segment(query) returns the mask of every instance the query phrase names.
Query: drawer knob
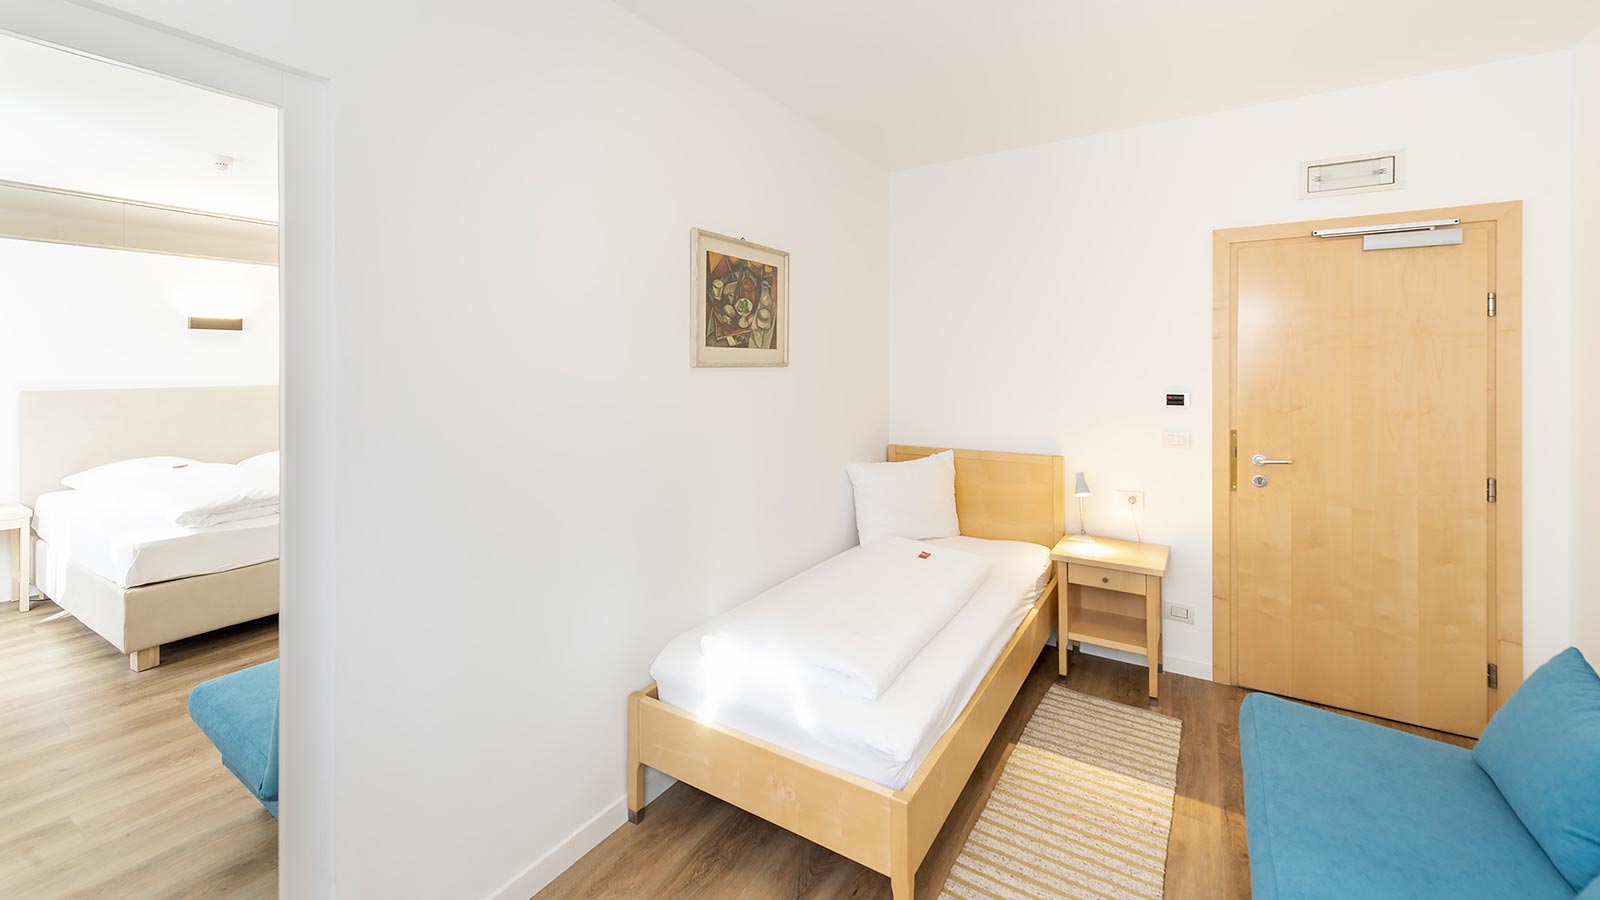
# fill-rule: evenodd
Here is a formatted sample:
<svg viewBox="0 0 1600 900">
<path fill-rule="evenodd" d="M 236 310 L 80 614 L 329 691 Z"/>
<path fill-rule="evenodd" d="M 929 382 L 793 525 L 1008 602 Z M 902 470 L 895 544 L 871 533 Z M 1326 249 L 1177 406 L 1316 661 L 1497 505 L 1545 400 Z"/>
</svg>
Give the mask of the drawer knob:
<svg viewBox="0 0 1600 900">
<path fill-rule="evenodd" d="M 1102 578 L 1102 582 L 1105 583 L 1109 583 L 1109 577 L 1107 576 L 1103 576 Z"/>
</svg>

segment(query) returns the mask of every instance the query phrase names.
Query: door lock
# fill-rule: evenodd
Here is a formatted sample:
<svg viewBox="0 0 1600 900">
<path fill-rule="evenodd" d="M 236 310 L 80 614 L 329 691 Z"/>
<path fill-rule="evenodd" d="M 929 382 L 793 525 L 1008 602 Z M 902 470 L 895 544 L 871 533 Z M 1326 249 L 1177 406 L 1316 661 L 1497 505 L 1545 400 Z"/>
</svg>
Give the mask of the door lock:
<svg viewBox="0 0 1600 900">
<path fill-rule="evenodd" d="M 1268 477 L 1262 474 L 1258 474 L 1252 477 L 1251 482 L 1253 485 L 1259 488 L 1264 487 L 1268 484 Z"/>
</svg>

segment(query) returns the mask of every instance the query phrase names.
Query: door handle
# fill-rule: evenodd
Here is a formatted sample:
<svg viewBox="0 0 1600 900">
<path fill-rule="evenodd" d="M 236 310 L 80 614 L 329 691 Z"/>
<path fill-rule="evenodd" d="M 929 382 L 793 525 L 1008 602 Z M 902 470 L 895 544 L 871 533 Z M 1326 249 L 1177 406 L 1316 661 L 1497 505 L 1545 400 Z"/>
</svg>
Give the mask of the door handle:
<svg viewBox="0 0 1600 900">
<path fill-rule="evenodd" d="M 1257 466 L 1261 467 L 1269 465 L 1293 465 L 1294 459 L 1269 459 L 1263 454 L 1258 453 L 1253 456 L 1251 461 Z"/>
</svg>

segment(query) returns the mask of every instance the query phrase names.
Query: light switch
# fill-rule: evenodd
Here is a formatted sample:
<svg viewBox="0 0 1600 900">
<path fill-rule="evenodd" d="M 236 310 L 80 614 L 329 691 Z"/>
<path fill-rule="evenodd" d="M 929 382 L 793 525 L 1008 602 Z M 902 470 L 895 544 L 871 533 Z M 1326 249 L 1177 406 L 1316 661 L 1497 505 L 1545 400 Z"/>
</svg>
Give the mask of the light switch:
<svg viewBox="0 0 1600 900">
<path fill-rule="evenodd" d="M 1191 433 L 1187 431 L 1177 431 L 1169 430 L 1162 433 L 1162 445 L 1163 449 L 1182 450 L 1192 449 Z"/>
</svg>

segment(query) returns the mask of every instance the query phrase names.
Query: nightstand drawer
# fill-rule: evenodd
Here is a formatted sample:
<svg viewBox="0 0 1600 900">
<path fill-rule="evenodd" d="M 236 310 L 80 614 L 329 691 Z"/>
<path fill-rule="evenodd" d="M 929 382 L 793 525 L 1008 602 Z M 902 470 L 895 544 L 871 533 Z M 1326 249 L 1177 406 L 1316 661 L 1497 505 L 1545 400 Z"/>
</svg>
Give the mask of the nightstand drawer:
<svg viewBox="0 0 1600 900">
<path fill-rule="evenodd" d="M 1141 595 L 1146 595 L 1146 576 L 1112 569 L 1072 563 L 1068 565 L 1068 583 L 1094 587 L 1120 592 Z"/>
</svg>

